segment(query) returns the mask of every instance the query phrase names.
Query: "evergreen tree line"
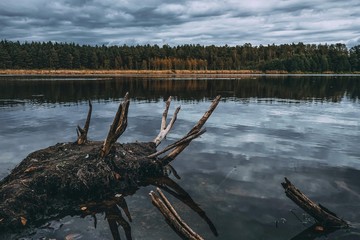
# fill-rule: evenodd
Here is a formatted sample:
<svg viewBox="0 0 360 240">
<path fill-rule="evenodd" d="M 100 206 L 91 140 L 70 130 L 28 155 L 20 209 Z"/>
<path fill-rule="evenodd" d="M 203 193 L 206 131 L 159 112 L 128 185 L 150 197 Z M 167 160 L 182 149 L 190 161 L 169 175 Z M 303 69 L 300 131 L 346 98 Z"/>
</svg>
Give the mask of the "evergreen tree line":
<svg viewBox="0 0 360 240">
<path fill-rule="evenodd" d="M 294 72 L 324 72 L 328 71 L 337 72 L 351 72 L 360 71 L 360 44 L 349 49 L 343 44 L 302 44 L 304 43 L 260 46 L 253 46 L 249 43 L 237 46 L 217 46 L 187 45 L 173 46 L 165 45 L 161 47 L 157 45 L 117 46 L 93 46 L 70 43 L 36 42 L 24 43 L 1 40 L 0 45 L 0 69 L 96 69 L 151 70 L 255 70 L 268 71 L 272 70 Z"/>
</svg>

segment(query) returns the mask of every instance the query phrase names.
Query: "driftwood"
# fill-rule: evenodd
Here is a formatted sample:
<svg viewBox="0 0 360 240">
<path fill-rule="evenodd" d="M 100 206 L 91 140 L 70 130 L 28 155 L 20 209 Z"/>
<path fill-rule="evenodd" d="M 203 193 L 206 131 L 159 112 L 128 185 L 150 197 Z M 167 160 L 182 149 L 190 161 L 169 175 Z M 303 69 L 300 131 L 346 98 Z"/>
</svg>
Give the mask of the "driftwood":
<svg viewBox="0 0 360 240">
<path fill-rule="evenodd" d="M 175 170 L 169 165 L 186 147 L 193 140 L 205 132 L 202 128 L 205 123 L 220 101 L 220 95 L 214 99 L 209 109 L 193 128 L 180 140 L 159 151 L 157 147 L 166 136 L 175 122 L 179 107 L 175 112 L 173 118 L 167 127 L 166 122 L 170 99 L 168 101 L 163 116 L 159 135 L 152 142 L 139 142 L 123 144 L 116 142 L 127 127 L 127 115 L 130 101 L 127 93 L 120 105 L 105 141 L 88 141 L 87 136 L 90 123 L 92 107 L 89 102 L 89 111 L 84 128 L 77 127 L 78 139 L 72 143 L 60 143 L 30 154 L 6 177 L 0 183 L 0 232 L 15 232 L 30 227 L 37 227 L 53 219 L 58 219 L 68 215 L 93 215 L 100 210 L 105 212 L 112 232 L 115 239 L 120 239 L 120 236 L 116 236 L 117 226 L 120 225 L 124 228 L 127 238 L 131 240 L 131 232 L 128 224 L 121 215 L 120 207 L 131 221 L 124 197 L 133 194 L 142 186 L 153 184 L 162 188 L 180 199 L 187 194 L 168 177 L 169 170 L 177 175 Z M 209 225 L 212 231 L 217 234 L 215 228 L 210 220 L 202 210 L 192 200 L 184 200 L 186 204 L 198 213 Z"/>
<path fill-rule="evenodd" d="M 323 206 L 319 204 L 317 204 L 311 200 L 291 183 L 286 177 L 284 183 L 283 181 L 282 185 L 285 190 L 286 196 L 292 200 L 296 204 L 311 216 L 317 221 L 317 225 L 322 227 L 324 229 L 328 230 L 336 228 L 348 228 L 349 226 L 347 222 L 340 218 L 334 213 Z"/>
<path fill-rule="evenodd" d="M 167 222 L 183 239 L 198 240 L 203 240 L 203 238 L 192 230 L 181 218 L 168 200 L 159 188 L 157 188 L 158 196 L 155 192 L 151 191 L 149 195 L 150 195 L 153 205 L 157 207 L 161 213 L 165 218 Z"/>
</svg>

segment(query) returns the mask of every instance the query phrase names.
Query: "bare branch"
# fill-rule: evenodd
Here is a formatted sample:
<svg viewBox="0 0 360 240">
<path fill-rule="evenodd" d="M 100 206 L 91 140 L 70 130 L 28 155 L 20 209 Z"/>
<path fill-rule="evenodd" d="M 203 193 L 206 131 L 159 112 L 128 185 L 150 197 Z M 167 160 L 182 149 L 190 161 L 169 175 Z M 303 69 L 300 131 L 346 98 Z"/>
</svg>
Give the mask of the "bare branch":
<svg viewBox="0 0 360 240">
<path fill-rule="evenodd" d="M 186 144 L 196 138 L 202 135 L 202 134 L 206 132 L 205 128 L 204 130 L 203 128 L 202 130 L 198 132 L 194 132 L 187 135 L 182 138 L 174 143 L 169 145 L 163 149 L 152 154 L 148 156 L 148 158 L 152 158 L 160 155 L 172 149 L 182 145 Z"/>
<path fill-rule="evenodd" d="M 185 229 L 198 239 L 202 239 L 202 237 L 200 236 L 189 227 L 181 218 L 173 207 L 169 201 L 163 193 L 158 187 L 157 189 L 156 189 L 161 199 L 165 204 L 166 206 L 169 210 L 181 224 Z"/>
<path fill-rule="evenodd" d="M 127 119 L 129 104 L 130 103 L 128 93 L 125 94 L 123 102 L 119 105 L 119 106 L 118 110 L 113 121 L 106 139 L 105 140 L 101 149 L 100 156 L 103 158 L 109 153 L 112 146 L 126 129 L 127 125 Z"/>
<path fill-rule="evenodd" d="M 166 127 L 166 122 L 168 111 L 170 106 L 171 100 L 172 97 L 170 96 L 166 102 L 166 106 L 163 113 L 161 125 L 161 130 L 165 129 Z"/>
<path fill-rule="evenodd" d="M 156 145 L 157 147 L 166 136 L 169 132 L 173 126 L 177 118 L 177 115 L 180 110 L 180 107 L 177 108 L 174 113 L 172 118 L 167 126 L 166 125 L 166 121 L 169 108 L 171 100 L 171 95 L 166 102 L 166 106 L 162 116 L 162 119 L 160 131 L 158 135 L 153 141 Z"/>
<path fill-rule="evenodd" d="M 291 183 L 286 177 L 284 183 L 283 181 L 282 185 L 285 190 L 286 196 L 288 197 L 295 203 L 305 211 L 313 217 L 324 227 L 340 227 L 345 228 L 349 227 L 348 223 L 326 208 L 320 205 L 315 203 L 311 200 Z"/>
<path fill-rule="evenodd" d="M 184 238 L 194 240 L 203 240 L 203 238 L 192 230 L 180 217 L 172 206 L 168 200 L 158 187 L 157 191 L 161 197 L 157 196 L 152 190 L 149 194 L 152 200 L 153 205 L 158 208 L 165 218 L 170 226 L 174 228 L 179 235 Z"/>
<path fill-rule="evenodd" d="M 208 225 L 210 229 L 215 236 L 219 236 L 217 230 L 215 226 L 208 216 L 206 214 L 204 210 L 199 207 L 199 206 L 191 197 L 185 190 L 169 177 L 163 177 L 156 179 L 154 183 L 153 181 L 151 184 L 160 188 L 164 190 L 178 199 L 183 203 L 185 204 L 198 214 Z"/>
<path fill-rule="evenodd" d="M 195 132 L 199 132 L 217 106 L 221 98 L 221 97 L 219 94 L 213 101 L 209 109 L 202 117 L 198 122 L 188 133 L 185 137 L 189 136 Z M 174 149 L 171 152 L 161 159 L 165 165 L 169 163 L 173 160 L 188 146 L 191 141 L 187 142 L 178 146 Z"/>
<path fill-rule="evenodd" d="M 91 117 L 92 111 L 92 105 L 90 99 L 89 102 L 89 108 L 87 118 L 83 130 L 79 125 L 77 128 L 77 136 L 78 134 L 77 144 L 81 145 L 87 141 L 87 134 L 89 129 Z"/>
</svg>

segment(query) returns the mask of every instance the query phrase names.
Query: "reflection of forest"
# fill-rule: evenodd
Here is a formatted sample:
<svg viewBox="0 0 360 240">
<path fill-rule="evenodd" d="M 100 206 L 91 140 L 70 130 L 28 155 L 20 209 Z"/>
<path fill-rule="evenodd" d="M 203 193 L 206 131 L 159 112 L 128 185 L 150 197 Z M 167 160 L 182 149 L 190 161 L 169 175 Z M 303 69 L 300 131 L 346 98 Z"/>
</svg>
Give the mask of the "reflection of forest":
<svg viewBox="0 0 360 240">
<path fill-rule="evenodd" d="M 36 78 L 32 79 L 11 79 L 10 77 L 0 78 L 0 99 L 7 100 L 31 100 L 43 102 L 73 102 L 91 99 L 105 100 L 121 98 L 127 90 L 133 98 L 140 100 L 157 100 L 171 95 L 183 100 L 201 100 L 208 97 L 213 97 L 220 94 L 224 97 L 239 98 L 272 98 L 302 100 L 313 99 L 336 102 L 341 100 L 345 95 L 352 100 L 357 100 L 360 95 L 360 80 L 356 77 L 337 76 L 327 77 L 320 76 L 312 77 L 307 76 L 295 77 L 284 76 L 280 77 L 259 76 L 245 79 L 160 79 L 138 78 L 84 79 L 56 79 L 49 80 Z"/>
</svg>

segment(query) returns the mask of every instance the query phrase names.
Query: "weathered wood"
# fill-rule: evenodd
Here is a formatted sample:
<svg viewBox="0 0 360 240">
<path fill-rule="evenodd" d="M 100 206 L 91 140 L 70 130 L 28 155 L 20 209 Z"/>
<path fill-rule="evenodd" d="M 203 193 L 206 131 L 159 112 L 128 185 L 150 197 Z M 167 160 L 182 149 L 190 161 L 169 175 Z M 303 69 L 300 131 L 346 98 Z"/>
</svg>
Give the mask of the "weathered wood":
<svg viewBox="0 0 360 240">
<path fill-rule="evenodd" d="M 192 133 L 188 134 L 179 140 L 169 145 L 163 149 L 152 154 L 147 157 L 151 158 L 156 157 L 170 150 L 186 144 L 190 142 L 201 135 L 207 131 L 204 129 L 199 130 L 201 131 L 196 131 Z"/>
<path fill-rule="evenodd" d="M 166 106 L 162 116 L 162 119 L 160 131 L 158 135 L 153 141 L 156 145 L 157 147 L 161 142 L 167 135 L 173 126 L 177 118 L 177 115 L 180 110 L 180 107 L 177 108 L 174 113 L 173 116 L 168 125 L 166 125 L 167 117 L 168 112 L 171 101 L 171 96 L 167 99 Z"/>
<path fill-rule="evenodd" d="M 345 228 L 349 227 L 348 223 L 339 217 L 334 213 L 319 204 L 317 204 L 311 200 L 291 183 L 286 177 L 284 183 L 283 181 L 282 185 L 285 190 L 286 196 L 288 197 L 297 205 L 310 215 L 322 226 L 326 228 Z"/>
<path fill-rule="evenodd" d="M 79 134 L 77 141 L 72 143 L 59 143 L 55 145 L 29 154 L 11 173 L 0 182 L 0 233 L 10 231 L 18 231 L 31 226 L 39 226 L 50 220 L 64 217 L 68 215 L 80 215 L 85 213 L 80 206 L 84 207 L 90 202 L 101 202 L 115 196 L 125 197 L 135 193 L 140 187 L 151 184 L 149 180 L 167 177 L 167 165 L 170 161 L 165 161 L 157 156 L 156 142 L 140 142 L 121 144 L 116 142 L 126 128 L 129 103 L 129 98 L 127 93 L 120 105 L 105 141 L 87 141 L 87 134 L 90 122 L 92 107 L 90 101 L 88 115 L 84 129 L 78 128 Z M 201 128 L 209 116 L 198 122 L 196 131 L 192 131 L 170 148 L 165 147 L 166 151 L 173 149 L 181 148 L 175 155 L 170 153 L 171 159 L 177 156 L 189 143 L 203 132 Z M 121 207 L 131 222 L 130 214 L 125 202 L 119 201 L 115 205 Z M 209 110 L 214 110 L 220 98 L 218 96 Z M 114 227 L 114 221 L 109 221 L 109 225 Z"/>
<path fill-rule="evenodd" d="M 213 101 L 209 109 L 208 110 L 197 123 L 188 133 L 185 137 L 191 136 L 191 135 L 199 133 L 201 129 L 213 112 L 217 106 L 220 101 L 221 97 L 219 94 Z M 175 147 L 172 151 L 161 159 L 165 164 L 167 164 L 174 160 L 188 145 L 191 142 L 187 142 L 185 143 Z"/>
<path fill-rule="evenodd" d="M 89 108 L 87 118 L 83 129 L 79 125 L 77 128 L 78 139 L 77 140 L 77 144 L 81 145 L 87 141 L 87 136 L 90 124 L 91 117 L 92 111 L 92 105 L 90 99 L 89 102 Z"/>
<path fill-rule="evenodd" d="M 182 238 L 194 240 L 203 240 L 203 238 L 195 232 L 184 222 L 170 203 L 169 201 L 161 191 L 158 187 L 157 190 L 159 196 L 157 196 L 152 190 L 149 195 L 150 195 L 153 205 L 156 206 L 161 213 L 165 218 L 168 224 L 175 229 L 175 230 Z"/>
<path fill-rule="evenodd" d="M 185 190 L 169 177 L 162 177 L 160 178 L 154 179 L 150 179 L 152 185 L 156 186 L 160 188 L 173 196 L 178 199 L 190 208 L 200 216 L 208 225 L 210 229 L 215 236 L 219 236 L 217 230 L 215 226 L 211 220 L 207 215 L 204 210 L 200 208 L 200 207 L 191 197 Z"/>
<path fill-rule="evenodd" d="M 109 131 L 109 132 L 102 146 L 100 154 L 101 158 L 104 158 L 109 152 L 112 146 L 118 139 L 126 129 L 127 127 L 127 118 L 130 101 L 129 100 L 129 95 L 130 94 L 126 93 L 122 104 L 119 105 L 119 107 Z"/>
</svg>

